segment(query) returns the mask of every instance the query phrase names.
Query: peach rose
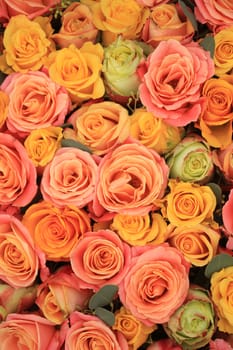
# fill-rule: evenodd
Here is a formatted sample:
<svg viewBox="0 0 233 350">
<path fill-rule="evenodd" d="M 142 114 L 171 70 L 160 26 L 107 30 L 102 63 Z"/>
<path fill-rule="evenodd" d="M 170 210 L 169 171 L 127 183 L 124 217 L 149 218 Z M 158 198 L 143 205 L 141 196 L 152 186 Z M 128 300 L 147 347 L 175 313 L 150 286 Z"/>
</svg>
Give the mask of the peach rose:
<svg viewBox="0 0 233 350">
<path fill-rule="evenodd" d="M 25 206 L 30 203 L 36 194 L 37 190 L 37 176 L 35 167 L 29 158 L 24 147 L 17 139 L 10 135 L 5 133 L 0 133 L 0 151 L 1 155 L 0 162 L 1 175 L 0 180 L 0 205 L 12 205 L 17 207 L 21 207 Z"/>
<path fill-rule="evenodd" d="M 0 214 L 0 277 L 3 281 L 16 288 L 21 287 L 27 287 L 33 284 L 37 276 L 40 266 L 39 254 L 36 250 L 30 234 L 26 227 L 22 224 L 20 220 L 13 216 L 6 214 Z"/>
<path fill-rule="evenodd" d="M 169 124 L 175 126 L 184 126 L 198 119 L 203 101 L 201 97 L 201 88 L 204 82 L 214 74 L 214 64 L 210 56 L 209 52 L 205 51 L 198 43 L 194 42 L 184 45 L 175 39 L 170 39 L 165 41 L 161 41 L 151 54 L 148 56 L 146 61 L 138 68 L 138 72 L 141 78 L 142 82 L 139 88 L 139 95 L 143 105 L 152 113 L 157 117 L 164 119 Z"/>
<path fill-rule="evenodd" d="M 128 343 L 128 349 L 131 350 L 137 350 L 144 343 L 145 343 L 148 337 L 153 331 L 157 329 L 157 325 L 149 327 L 144 324 L 140 321 L 133 315 L 124 307 L 119 308 L 115 313 L 115 322 L 113 326 L 112 327 L 113 330 L 120 332 L 124 335 Z"/>
<path fill-rule="evenodd" d="M 139 143 L 131 142 L 120 145 L 112 151 L 108 152 L 102 159 L 99 164 L 96 192 L 96 197 L 94 202 L 94 206 L 97 216 L 101 206 L 110 212 L 115 212 L 128 215 L 144 215 L 154 208 L 156 200 L 162 198 L 167 186 L 168 172 L 168 168 L 163 158 L 156 152 Z"/>
<path fill-rule="evenodd" d="M 154 7 L 169 2 L 169 0 L 137 0 L 138 3 L 146 7 L 151 7 L 149 8 Z"/>
<path fill-rule="evenodd" d="M 45 166 L 41 181 L 40 189 L 44 200 L 54 204 L 56 207 L 63 207 L 67 205 L 73 205 L 79 208 L 83 207 L 93 200 L 94 196 L 95 186 L 97 178 L 97 166 L 94 160 L 90 154 L 84 151 L 71 147 L 66 147 L 60 149 L 56 152 L 52 161 Z"/>
<path fill-rule="evenodd" d="M 146 21 L 144 25 L 142 30 L 141 39 L 156 48 L 162 40 L 174 39 L 179 41 L 183 44 L 190 43 L 195 32 L 195 30 L 192 24 L 188 18 L 184 14 L 180 7 L 175 4 L 163 4 L 155 6 L 151 9 L 150 16 Z"/>
<path fill-rule="evenodd" d="M 149 246 L 140 253 L 132 258 L 127 274 L 119 285 L 119 293 L 120 299 L 124 307 L 130 311 L 138 320 L 148 326 L 152 326 L 158 323 L 160 324 L 168 321 L 177 308 L 181 306 L 185 299 L 189 288 L 189 264 L 185 259 L 182 253 L 177 249 L 169 246 L 165 242 L 164 244 L 155 246 Z"/>
<path fill-rule="evenodd" d="M 90 41 L 94 43 L 96 41 L 98 30 L 93 23 L 93 18 L 92 14 L 90 10 L 86 5 L 76 2 L 72 2 L 66 9 L 62 14 L 61 21 L 61 27 L 58 32 L 52 35 L 51 37 L 60 48 L 68 47 L 70 44 L 74 44 L 77 48 L 81 48 L 84 42 Z"/>
<path fill-rule="evenodd" d="M 125 141 L 129 135 L 129 128 L 130 118 L 127 109 L 123 107 L 119 104 L 111 101 L 104 101 L 102 102 L 95 103 L 88 105 L 83 105 L 70 116 L 67 122 L 72 124 L 74 131 L 73 137 L 81 143 L 87 146 L 94 153 L 101 156 L 105 154 L 119 144 Z M 66 130 L 63 135 L 66 139 Z"/>
<path fill-rule="evenodd" d="M 0 335 L 1 349 L 4 350 L 14 349 L 35 350 L 47 350 L 51 349 L 56 350 L 60 350 L 63 342 L 61 337 L 58 331 L 53 323 L 40 316 L 32 314 L 18 314 L 14 313 L 9 315 L 6 320 L 0 324 Z"/>
<path fill-rule="evenodd" d="M 233 109 L 232 105 L 233 103 L 233 76 L 228 75 L 224 75 L 219 78 L 213 78 L 206 81 L 203 86 L 202 91 L 202 96 L 205 100 L 200 117 L 196 124 L 196 125 L 201 131 L 202 135 L 207 141 L 209 145 L 218 148 L 225 148 L 231 143 L 232 139 L 232 131 Z"/>
<path fill-rule="evenodd" d="M 86 211 L 79 209 L 74 206 L 66 206 L 62 208 L 57 208 L 52 204 L 44 201 L 40 201 L 32 205 L 28 208 L 23 216 L 22 222 L 26 226 L 30 233 L 36 246 L 38 246 L 45 254 L 47 259 L 51 261 L 69 261 L 69 256 L 72 249 L 82 237 L 84 233 L 91 230 L 90 220 Z"/>
<path fill-rule="evenodd" d="M 66 334 L 65 345 L 65 350 L 96 350 L 96 346 L 101 347 L 101 350 L 128 350 L 128 344 L 125 338 L 121 336 L 113 331 L 103 322 L 95 316 L 81 313 L 76 311 L 70 315 L 70 327 Z"/>
<path fill-rule="evenodd" d="M 51 80 L 45 72 L 37 71 L 38 72 L 18 73 L 13 73 L 6 77 L 1 86 L 2 90 L 9 96 L 9 102 L 6 126 L 11 133 L 15 133 L 22 138 L 26 138 L 32 130 L 52 126 L 58 126 L 64 123 L 65 118 L 70 109 L 71 104 L 69 96 L 65 89 Z"/>
<path fill-rule="evenodd" d="M 233 26 L 231 27 L 220 30 L 214 37 L 215 45 L 214 57 L 215 69 L 215 75 L 220 76 L 226 73 L 230 73 L 233 67 L 233 38 L 232 40 L 233 32 Z"/>
<path fill-rule="evenodd" d="M 69 93 L 73 103 L 81 104 L 84 101 L 91 99 L 97 99 L 104 96 L 105 90 L 101 74 L 103 56 L 104 50 L 100 43 L 94 44 L 91 42 L 87 42 L 79 49 L 73 44 L 69 45 L 68 47 L 57 50 L 49 55 L 46 65 L 48 67 L 49 75 L 53 81 L 60 85 L 65 87 Z"/>
<path fill-rule="evenodd" d="M 170 192 L 165 196 L 164 201 L 164 205 L 162 208 L 162 212 L 163 216 L 169 220 L 172 225 L 177 226 L 190 226 L 192 227 L 198 224 L 205 222 L 213 222 L 213 217 L 214 211 L 216 207 L 216 198 L 214 193 L 209 186 L 201 185 L 193 183 L 173 180 L 170 180 L 169 183 Z"/>
<path fill-rule="evenodd" d="M 80 281 L 80 287 L 92 289 L 96 291 L 103 286 L 109 284 L 114 284 L 118 285 L 124 278 L 131 260 L 131 251 L 129 246 L 120 239 L 116 233 L 110 230 L 101 230 L 94 232 L 86 232 L 71 252 L 70 259 L 72 269 Z"/>
<path fill-rule="evenodd" d="M 208 264 L 217 253 L 218 245 L 220 238 L 220 234 L 219 229 L 217 224 L 207 225 L 209 224 L 198 224 L 193 226 L 185 226 L 173 227 L 170 232 L 168 237 L 168 241 L 170 245 L 176 248 L 182 252 L 185 257 L 192 265 L 200 267 Z"/>
<path fill-rule="evenodd" d="M 32 2 L 31 0 L 17 1 L 19 0 L 0 0 L 0 21 L 1 23 L 8 22 L 10 18 L 19 14 L 23 14 L 29 18 L 30 19 L 32 19 L 38 16 L 40 16 L 48 13 L 49 14 L 51 9 L 56 5 L 60 3 L 60 0 L 46 0 L 46 2 L 42 0 L 36 0 Z"/>
<path fill-rule="evenodd" d="M 3 91 L 0 90 L 0 131 L 4 125 L 7 118 L 8 106 L 9 102 L 9 98 L 7 94 Z"/>
<path fill-rule="evenodd" d="M 26 73 L 31 70 L 34 71 L 39 70 L 43 66 L 45 57 L 53 50 L 52 42 L 47 35 L 46 28 L 42 28 L 43 22 L 39 23 L 35 20 L 30 20 L 26 15 L 21 14 L 11 17 L 11 18 L 4 32 L 3 41 L 4 48 L 3 55 L 0 60 L 0 69 L 7 74 L 11 71 Z"/>
<path fill-rule="evenodd" d="M 221 172 L 227 184 L 233 185 L 233 161 L 232 163 L 233 155 L 233 143 L 230 143 L 226 148 L 222 149 L 214 149 L 212 155 L 213 161 L 215 165 Z"/>
<path fill-rule="evenodd" d="M 89 290 L 80 289 L 78 280 L 72 271 L 69 265 L 65 265 L 58 269 L 55 273 L 50 275 L 49 278 L 39 285 L 37 291 L 36 303 L 42 312 L 44 317 L 55 324 L 59 325 L 63 323 L 73 311 L 77 310 L 82 311 L 86 308 L 89 300 L 93 293 Z"/>
</svg>

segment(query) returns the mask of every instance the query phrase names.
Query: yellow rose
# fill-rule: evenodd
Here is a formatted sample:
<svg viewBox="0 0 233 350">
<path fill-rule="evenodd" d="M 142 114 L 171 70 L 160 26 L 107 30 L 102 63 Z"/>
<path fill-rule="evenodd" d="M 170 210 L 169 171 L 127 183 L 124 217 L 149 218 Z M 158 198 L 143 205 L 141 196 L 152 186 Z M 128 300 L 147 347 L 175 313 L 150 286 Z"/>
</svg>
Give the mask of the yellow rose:
<svg viewBox="0 0 233 350">
<path fill-rule="evenodd" d="M 8 74 L 10 71 L 23 72 L 27 72 L 30 70 L 38 70 L 43 66 L 45 57 L 49 54 L 53 47 L 51 40 L 48 39 L 47 34 L 50 32 L 48 28 L 49 25 L 47 20 L 38 19 L 32 20 L 28 19 L 28 17 L 24 15 L 19 15 L 15 16 L 12 16 L 4 32 L 3 42 L 4 48 L 3 55 L 0 60 L 0 70 Z M 45 31 L 40 25 L 45 24 Z"/>
<path fill-rule="evenodd" d="M 36 129 L 32 130 L 28 137 L 24 140 L 24 145 L 29 157 L 33 162 L 35 166 L 43 169 L 45 165 L 51 161 L 56 151 L 60 146 L 63 135 L 63 128 L 59 127 L 50 126 L 50 127 L 40 129 Z"/>
<path fill-rule="evenodd" d="M 142 344 L 146 342 L 148 335 L 152 333 L 153 331 L 157 329 L 157 325 L 151 326 L 152 327 L 147 326 L 143 323 L 140 321 L 128 311 L 125 307 L 121 307 L 120 309 L 115 312 L 115 323 L 112 327 L 113 330 L 120 331 L 125 337 L 128 343 L 128 349 L 131 350 L 137 350 Z"/>
<path fill-rule="evenodd" d="M 143 144 L 148 147 L 153 149 L 160 154 L 166 153 L 173 149 L 181 140 L 184 129 L 166 124 L 161 118 L 157 118 L 150 112 L 143 108 L 138 108 L 133 113 L 130 118 L 130 135 L 134 138 L 138 140 Z"/>
<path fill-rule="evenodd" d="M 133 246 L 143 246 L 147 244 L 158 244 L 162 243 L 166 240 L 167 236 L 167 225 L 165 221 L 162 216 L 158 213 L 152 213 L 151 216 L 149 214 L 145 215 L 137 215 L 133 216 L 129 215 L 117 214 L 114 216 L 112 224 L 110 226 L 111 229 L 118 233 L 121 239 Z"/>
<path fill-rule="evenodd" d="M 2 128 L 5 123 L 7 116 L 8 106 L 9 102 L 9 98 L 7 94 L 5 92 L 1 91 L 0 92 L 0 129 Z"/>
<path fill-rule="evenodd" d="M 100 43 L 94 44 L 91 42 L 86 42 L 80 49 L 76 48 L 72 43 L 69 47 L 58 50 L 50 54 L 46 63 L 51 79 L 60 85 L 66 88 L 70 95 L 72 102 L 79 104 L 85 100 L 101 98 L 105 93 L 105 89 L 103 81 L 101 77 L 102 64 L 104 51 Z"/>
<path fill-rule="evenodd" d="M 213 225 L 202 224 L 198 224 L 193 226 L 186 226 L 172 227 L 168 239 L 169 244 L 174 247 L 181 251 L 185 257 L 192 265 L 197 266 L 204 266 L 208 264 L 216 254 L 220 237 L 220 236 L 217 224 Z"/>
<path fill-rule="evenodd" d="M 171 179 L 169 183 L 170 192 L 164 197 L 164 204 L 162 208 L 162 212 L 163 216 L 169 220 L 172 225 L 177 226 L 193 226 L 204 222 L 205 221 L 213 221 L 213 215 L 216 205 L 216 198 L 213 192 L 210 187 L 193 183 L 187 182 L 178 181 Z"/>
<path fill-rule="evenodd" d="M 220 331 L 225 332 L 231 334 L 233 333 L 233 305 L 232 301 L 233 289 L 233 265 L 222 269 L 218 272 L 213 273 L 210 280 L 211 284 L 210 291 L 211 291 L 212 299 L 215 305 L 218 318 L 217 326 Z"/>
<path fill-rule="evenodd" d="M 218 76 L 230 72 L 233 67 L 233 27 L 229 27 L 221 30 L 214 36 L 215 46 L 214 58 L 215 68 L 215 74 Z"/>
</svg>

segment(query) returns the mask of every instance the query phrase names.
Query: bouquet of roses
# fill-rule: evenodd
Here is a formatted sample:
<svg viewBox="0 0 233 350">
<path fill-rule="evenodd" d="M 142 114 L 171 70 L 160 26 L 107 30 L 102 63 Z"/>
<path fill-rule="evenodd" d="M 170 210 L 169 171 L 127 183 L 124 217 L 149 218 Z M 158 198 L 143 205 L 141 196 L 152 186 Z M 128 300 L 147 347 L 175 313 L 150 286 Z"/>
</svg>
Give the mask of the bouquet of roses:
<svg viewBox="0 0 233 350">
<path fill-rule="evenodd" d="M 233 4 L 231 0 L 40 0 L 32 1 L 0 0 L 0 280 L 0 348 L 4 350 L 15 349 L 36 350 L 106 350 L 233 349 L 233 152 L 232 131 L 233 109 Z"/>
</svg>

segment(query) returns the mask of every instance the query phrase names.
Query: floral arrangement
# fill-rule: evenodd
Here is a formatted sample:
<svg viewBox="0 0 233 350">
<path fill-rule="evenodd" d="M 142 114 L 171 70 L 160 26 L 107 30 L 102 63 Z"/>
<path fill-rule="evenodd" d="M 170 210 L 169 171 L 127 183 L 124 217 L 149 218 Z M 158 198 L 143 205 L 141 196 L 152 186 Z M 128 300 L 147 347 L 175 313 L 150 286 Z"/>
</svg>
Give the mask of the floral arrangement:
<svg viewBox="0 0 233 350">
<path fill-rule="evenodd" d="M 233 350 L 233 154 L 232 131 L 233 108 L 233 4 L 231 0 L 91 0 L 39 0 L 31 1 L 1 0 L 0 6 L 0 218 L 0 349 L 57 350 L 109 350 L 212 349 Z"/>
</svg>

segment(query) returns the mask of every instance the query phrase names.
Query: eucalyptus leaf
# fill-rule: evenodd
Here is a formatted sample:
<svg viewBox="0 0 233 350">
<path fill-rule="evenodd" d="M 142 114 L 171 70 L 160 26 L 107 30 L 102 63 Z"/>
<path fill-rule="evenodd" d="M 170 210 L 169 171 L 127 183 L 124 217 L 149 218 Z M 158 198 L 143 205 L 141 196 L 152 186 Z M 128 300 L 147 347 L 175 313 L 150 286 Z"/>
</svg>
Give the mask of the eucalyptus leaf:
<svg viewBox="0 0 233 350">
<path fill-rule="evenodd" d="M 213 36 L 206 36 L 205 38 L 201 40 L 200 44 L 205 50 L 210 52 L 210 56 L 213 58 L 214 57 L 215 47 L 215 41 Z"/>
<path fill-rule="evenodd" d="M 95 311 L 95 315 L 99 318 L 109 326 L 113 326 L 115 322 L 115 318 L 114 313 L 101 307 L 98 307 Z"/>
<path fill-rule="evenodd" d="M 83 151 L 85 151 L 89 153 L 93 153 L 92 152 L 88 147 L 77 141 L 72 139 L 62 139 L 61 144 L 62 147 L 72 147 L 77 148 Z"/>
<path fill-rule="evenodd" d="M 209 186 L 215 195 L 216 199 L 218 205 L 221 205 L 222 199 L 222 192 L 221 188 L 218 184 L 210 182 L 210 183 L 207 184 L 207 186 Z"/>
<path fill-rule="evenodd" d="M 192 12 L 182 0 L 179 0 L 178 2 L 184 13 L 187 18 L 189 19 L 193 26 L 195 30 L 196 32 L 198 28 L 196 19 L 195 18 L 195 17 Z"/>
<path fill-rule="evenodd" d="M 107 285 L 105 286 L 104 286 L 90 298 L 89 303 L 88 305 L 89 309 L 94 310 L 98 308 L 99 307 L 105 306 L 111 303 L 113 299 L 118 291 L 118 286 L 114 285 Z"/>
<path fill-rule="evenodd" d="M 205 275 L 207 278 L 211 278 L 211 276 L 214 272 L 218 272 L 222 269 L 226 267 L 233 266 L 233 257 L 230 255 L 225 253 L 221 253 L 221 254 L 216 255 L 207 265 L 205 269 Z"/>
</svg>

